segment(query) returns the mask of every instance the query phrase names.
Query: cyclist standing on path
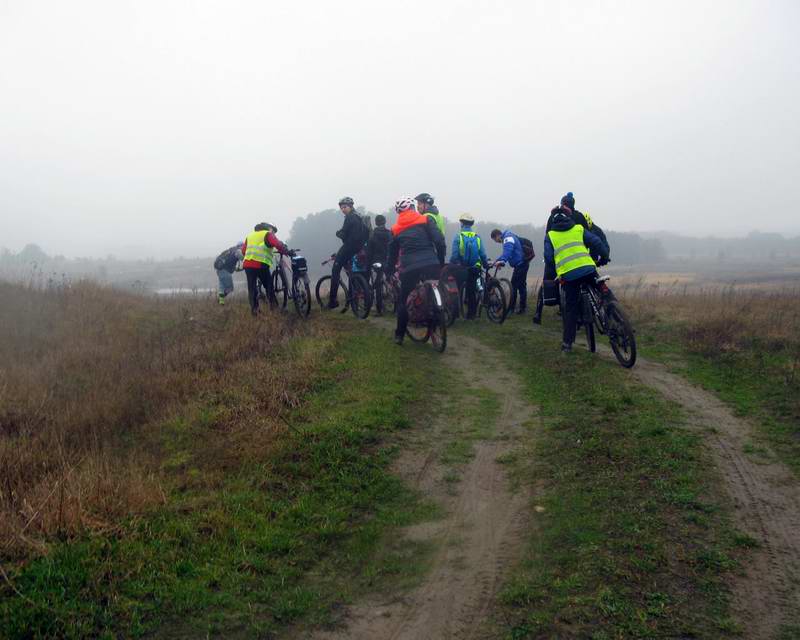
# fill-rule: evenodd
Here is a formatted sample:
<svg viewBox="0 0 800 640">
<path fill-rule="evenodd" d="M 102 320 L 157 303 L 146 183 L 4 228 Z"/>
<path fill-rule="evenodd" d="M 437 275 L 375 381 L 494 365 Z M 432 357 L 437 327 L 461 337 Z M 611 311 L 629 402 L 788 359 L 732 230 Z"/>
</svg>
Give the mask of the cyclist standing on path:
<svg viewBox="0 0 800 640">
<path fill-rule="evenodd" d="M 222 252 L 215 260 L 214 267 L 218 276 L 218 302 L 221 306 L 225 304 L 225 297 L 234 291 L 233 274 L 241 260 L 243 260 L 243 251 L 244 243 L 240 242 L 238 244 Z"/>
<path fill-rule="evenodd" d="M 352 261 L 353 257 L 363 248 L 367 240 L 367 228 L 360 216 L 354 209 L 354 200 L 350 197 L 343 197 L 339 202 L 339 207 L 344 217 L 344 222 L 342 228 L 336 232 L 336 236 L 341 239 L 343 244 L 338 251 L 335 258 L 331 276 L 329 308 L 333 309 L 339 306 L 337 296 L 342 268 Z"/>
<path fill-rule="evenodd" d="M 512 289 L 508 309 L 513 310 L 516 304 L 517 294 L 519 294 L 519 303 L 518 314 L 524 314 L 527 306 L 527 278 L 530 262 L 534 257 L 532 244 L 529 240 L 521 238 L 510 230 L 492 229 L 491 238 L 498 243 L 502 243 L 503 249 L 501 256 L 495 262 L 495 266 L 507 263 L 513 268 L 513 274 L 511 280 Z"/>
<path fill-rule="evenodd" d="M 385 271 L 388 253 L 388 248 L 392 238 L 392 232 L 385 227 L 386 219 L 384 215 L 378 214 L 375 218 L 375 225 L 367 245 L 367 254 L 369 267 L 376 262 L 382 264 Z"/>
<path fill-rule="evenodd" d="M 575 223 L 570 209 L 559 206 L 551 211 L 552 229 L 545 235 L 544 248 L 545 262 L 561 281 L 564 294 L 565 306 L 563 318 L 562 352 L 571 352 L 576 333 L 580 285 L 584 283 L 594 283 L 597 274 L 595 261 L 592 257 L 593 253 L 608 261 L 608 248 L 599 237 Z"/>
<path fill-rule="evenodd" d="M 423 192 L 416 196 L 417 209 L 419 213 L 425 215 L 434 220 L 443 238 L 445 234 L 445 222 L 443 217 L 434 203 L 434 198 L 429 193 Z"/>
<path fill-rule="evenodd" d="M 393 239 L 389 246 L 387 266 L 387 276 L 392 276 L 399 261 L 401 290 L 397 308 L 397 322 L 394 339 L 397 345 L 402 345 L 408 322 L 408 312 L 405 304 L 409 295 L 420 280 L 437 280 L 440 274 L 444 247 L 444 239 L 434 220 L 417 212 L 412 198 L 402 198 L 395 203 L 395 211 L 398 216 L 397 222 L 392 228 Z"/>
<path fill-rule="evenodd" d="M 252 315 L 257 315 L 259 311 L 258 282 L 265 288 L 269 302 L 272 307 L 277 305 L 274 294 L 273 285 L 270 269 L 272 265 L 273 250 L 277 249 L 281 255 L 289 255 L 289 250 L 275 235 L 272 231 L 272 226 L 266 223 L 260 223 L 255 226 L 254 231 L 247 236 L 242 248 L 243 258 L 243 267 L 247 278 L 248 294 Z"/>
<path fill-rule="evenodd" d="M 488 266 L 488 262 L 480 235 L 472 231 L 475 219 L 471 214 L 463 214 L 458 218 L 461 225 L 459 233 L 453 240 L 450 259 L 450 264 L 458 267 L 452 272 L 460 288 L 465 286 L 467 303 L 467 319 L 474 319 L 477 311 L 476 282 L 482 268 Z"/>
<path fill-rule="evenodd" d="M 575 200 L 573 192 L 569 192 L 561 198 L 560 207 L 556 207 L 553 211 L 560 208 L 566 209 L 573 221 L 598 237 L 605 246 L 608 253 L 604 263 L 607 263 L 610 258 L 610 248 L 605 234 L 601 228 L 595 224 L 588 213 L 584 213 L 575 209 Z M 537 299 L 537 307 L 532 321 L 536 324 L 541 324 L 541 316 L 544 304 L 543 297 L 543 288 L 540 287 Z M 551 271 L 546 263 L 545 264 L 543 279 L 548 280 L 556 280 L 556 275 L 555 271 Z M 553 215 L 552 212 L 546 224 L 545 235 L 551 230 L 553 225 Z M 594 256 L 596 262 L 599 257 L 599 253 Z"/>
</svg>

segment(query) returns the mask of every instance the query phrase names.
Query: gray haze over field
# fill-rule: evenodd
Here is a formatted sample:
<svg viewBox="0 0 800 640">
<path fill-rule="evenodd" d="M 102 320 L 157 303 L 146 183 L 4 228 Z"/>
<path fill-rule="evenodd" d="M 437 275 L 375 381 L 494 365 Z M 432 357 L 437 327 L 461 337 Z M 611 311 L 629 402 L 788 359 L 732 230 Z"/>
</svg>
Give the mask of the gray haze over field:
<svg viewBox="0 0 800 640">
<path fill-rule="evenodd" d="M 797 116 L 800 99 L 800 1 L 541 2 L 529 1 L 292 2 L 85 1 L 0 0 L 0 246 L 15 251 L 34 241 L 50 254 L 140 257 L 211 255 L 233 243 L 264 218 L 278 225 L 284 238 L 296 216 L 333 207 L 343 194 L 372 210 L 383 211 L 400 195 L 430 190 L 446 217 L 468 210 L 482 219 L 541 224 L 561 194 L 569 190 L 604 228 L 629 231 L 667 230 L 692 234 L 738 235 L 753 230 L 800 233 L 800 120 Z"/>
</svg>

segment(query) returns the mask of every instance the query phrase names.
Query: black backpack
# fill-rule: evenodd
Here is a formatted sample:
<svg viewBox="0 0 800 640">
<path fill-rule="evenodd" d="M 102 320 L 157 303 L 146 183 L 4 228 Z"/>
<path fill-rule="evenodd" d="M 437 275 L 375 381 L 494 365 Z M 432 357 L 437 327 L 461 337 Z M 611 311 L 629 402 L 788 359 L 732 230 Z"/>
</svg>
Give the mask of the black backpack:
<svg viewBox="0 0 800 640">
<path fill-rule="evenodd" d="M 528 239 L 523 237 L 519 237 L 520 242 L 522 246 L 523 252 L 523 256 L 526 262 L 530 262 L 535 256 L 535 251 L 532 242 Z"/>
</svg>

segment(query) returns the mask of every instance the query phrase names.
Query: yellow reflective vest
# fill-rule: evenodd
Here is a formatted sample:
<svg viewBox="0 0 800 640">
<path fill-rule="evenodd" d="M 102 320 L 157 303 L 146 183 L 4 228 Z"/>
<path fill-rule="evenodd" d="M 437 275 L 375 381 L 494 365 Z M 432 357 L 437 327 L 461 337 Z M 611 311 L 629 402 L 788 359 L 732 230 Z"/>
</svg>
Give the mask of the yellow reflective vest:
<svg viewBox="0 0 800 640">
<path fill-rule="evenodd" d="M 571 271 L 581 267 L 590 266 L 595 267 L 596 265 L 583 241 L 584 228 L 576 223 L 572 228 L 566 231 L 558 231 L 552 230 L 547 233 L 553 246 L 556 272 L 559 278 Z"/>
<path fill-rule="evenodd" d="M 269 231 L 255 231 L 249 234 L 246 239 L 246 252 L 244 256 L 244 261 L 250 260 L 260 262 L 270 266 L 272 265 L 272 261 L 273 251 L 272 247 L 266 244 L 266 237 Z"/>
<path fill-rule="evenodd" d="M 425 215 L 430 218 L 433 219 L 437 227 L 444 237 L 445 234 L 445 222 L 442 214 L 438 213 L 427 212 Z"/>
</svg>

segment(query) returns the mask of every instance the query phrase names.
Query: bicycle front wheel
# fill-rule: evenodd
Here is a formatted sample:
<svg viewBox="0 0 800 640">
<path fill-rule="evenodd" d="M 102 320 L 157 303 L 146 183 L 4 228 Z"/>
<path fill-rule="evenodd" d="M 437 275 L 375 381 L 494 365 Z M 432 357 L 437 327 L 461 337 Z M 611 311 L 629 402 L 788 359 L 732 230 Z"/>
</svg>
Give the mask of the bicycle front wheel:
<svg viewBox="0 0 800 640">
<path fill-rule="evenodd" d="M 310 314 L 311 304 L 311 296 L 309 283 L 306 278 L 293 279 L 292 292 L 292 297 L 294 306 L 297 313 L 300 317 L 306 317 Z"/>
<path fill-rule="evenodd" d="M 366 319 L 369 315 L 372 302 L 370 288 L 366 279 L 362 276 L 358 274 L 351 274 L 349 285 L 349 299 L 350 307 L 354 315 L 359 319 Z"/>
<path fill-rule="evenodd" d="M 330 295 L 331 275 L 321 276 L 317 282 L 315 288 L 315 294 L 316 300 L 322 310 L 328 310 L 328 306 Z M 341 300 L 340 296 L 343 296 L 346 301 L 347 299 L 347 288 L 343 281 L 340 279 L 339 288 L 336 298 Z"/>
<path fill-rule="evenodd" d="M 287 305 L 288 297 L 288 284 L 283 269 L 277 268 L 273 274 L 273 289 L 276 300 L 281 307 L 285 309 Z"/>
<path fill-rule="evenodd" d="M 506 299 L 502 287 L 497 280 L 492 280 L 487 283 L 487 290 L 484 295 L 484 305 L 486 309 L 488 319 L 497 324 L 503 324 L 506 314 Z"/>
<path fill-rule="evenodd" d="M 635 337 L 633 328 L 625 313 L 616 301 L 611 301 L 606 304 L 608 324 L 608 329 L 607 333 L 610 341 L 613 352 L 620 365 L 626 368 L 630 368 L 635 365 L 637 353 Z"/>
</svg>

